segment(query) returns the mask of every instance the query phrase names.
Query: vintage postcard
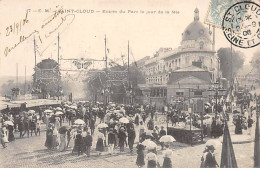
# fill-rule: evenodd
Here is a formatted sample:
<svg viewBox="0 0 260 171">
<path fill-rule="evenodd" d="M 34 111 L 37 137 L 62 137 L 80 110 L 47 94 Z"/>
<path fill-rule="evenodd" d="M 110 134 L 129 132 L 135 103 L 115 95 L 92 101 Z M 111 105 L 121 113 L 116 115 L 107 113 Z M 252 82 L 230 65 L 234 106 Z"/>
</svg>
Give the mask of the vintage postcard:
<svg viewBox="0 0 260 171">
<path fill-rule="evenodd" d="M 260 19 L 260 0 L 252 0 L 103 0 L 0 0 L 0 168 L 260 168 L 259 120 L 260 110 Z"/>
</svg>

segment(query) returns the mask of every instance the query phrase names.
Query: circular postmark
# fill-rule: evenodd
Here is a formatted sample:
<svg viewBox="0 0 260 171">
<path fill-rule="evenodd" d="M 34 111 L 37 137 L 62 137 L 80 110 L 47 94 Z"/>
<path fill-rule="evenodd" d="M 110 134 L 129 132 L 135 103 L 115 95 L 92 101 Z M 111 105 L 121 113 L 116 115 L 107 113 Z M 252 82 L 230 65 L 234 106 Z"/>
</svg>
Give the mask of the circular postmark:
<svg viewBox="0 0 260 171">
<path fill-rule="evenodd" d="M 222 23 L 222 28 L 225 36 L 229 42 L 238 47 L 243 48 L 251 48 L 256 46 L 259 45 L 260 41 L 260 6 L 254 2 L 244 1 L 245 2 L 240 2 L 235 4 L 228 9 L 225 14 Z"/>
</svg>

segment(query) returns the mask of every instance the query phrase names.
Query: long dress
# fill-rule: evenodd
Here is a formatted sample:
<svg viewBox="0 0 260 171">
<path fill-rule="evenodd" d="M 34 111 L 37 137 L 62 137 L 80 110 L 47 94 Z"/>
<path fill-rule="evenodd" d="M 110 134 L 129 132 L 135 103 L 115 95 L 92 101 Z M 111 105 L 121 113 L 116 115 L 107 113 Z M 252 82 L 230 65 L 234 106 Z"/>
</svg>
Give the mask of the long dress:
<svg viewBox="0 0 260 171">
<path fill-rule="evenodd" d="M 100 132 L 99 132 L 97 136 L 98 140 L 97 138 L 96 148 L 96 152 L 97 151 L 103 152 L 104 150 L 104 134 Z"/>
<path fill-rule="evenodd" d="M 51 149 L 52 147 L 52 142 L 53 134 L 53 130 L 52 129 L 48 129 L 46 132 L 46 136 L 45 147 L 48 147 L 46 148 Z"/>
<path fill-rule="evenodd" d="M 66 133 L 64 134 L 60 134 L 60 145 L 59 150 L 61 151 L 65 151 L 66 149 Z"/>
<path fill-rule="evenodd" d="M 52 143 L 52 148 L 55 148 L 59 145 L 58 140 L 58 132 L 56 128 L 53 130 Z"/>
<path fill-rule="evenodd" d="M 141 139 L 142 135 L 145 131 L 145 126 L 141 125 L 139 131 L 139 141 Z"/>
<path fill-rule="evenodd" d="M 79 132 L 76 136 L 74 146 L 73 152 L 77 152 L 78 154 L 79 155 L 83 153 L 83 138 L 81 134 Z"/>
<path fill-rule="evenodd" d="M 138 125 L 139 125 L 139 118 L 138 113 L 135 118 L 135 124 Z"/>
<path fill-rule="evenodd" d="M 119 145 L 121 153 L 123 150 L 124 152 L 124 144 L 126 141 L 126 133 L 123 131 L 119 131 L 118 137 L 119 139 Z"/>
<path fill-rule="evenodd" d="M 15 140 L 14 133 L 14 127 L 10 125 L 9 124 L 7 128 L 9 132 L 8 137 L 8 141 L 10 142 Z"/>
<path fill-rule="evenodd" d="M 143 151 L 145 148 L 145 146 L 141 144 L 138 144 L 136 148 L 137 148 L 137 154 L 136 165 L 139 167 L 141 167 L 145 165 L 144 156 L 144 152 Z"/>
</svg>

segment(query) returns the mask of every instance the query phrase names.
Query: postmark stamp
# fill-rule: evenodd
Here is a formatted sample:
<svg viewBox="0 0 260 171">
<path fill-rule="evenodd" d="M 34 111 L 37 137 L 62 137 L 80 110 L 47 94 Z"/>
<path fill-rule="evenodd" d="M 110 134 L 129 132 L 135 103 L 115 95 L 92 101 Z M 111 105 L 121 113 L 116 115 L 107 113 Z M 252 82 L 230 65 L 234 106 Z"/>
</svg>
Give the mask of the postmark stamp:
<svg viewBox="0 0 260 171">
<path fill-rule="evenodd" d="M 240 2 L 233 5 L 227 10 L 223 18 L 222 24 L 222 28 L 225 36 L 229 42 L 238 47 L 243 48 L 251 48 L 256 46 L 259 45 L 260 41 L 260 7 L 257 3 L 249 1 L 243 1 L 245 2 Z"/>
</svg>

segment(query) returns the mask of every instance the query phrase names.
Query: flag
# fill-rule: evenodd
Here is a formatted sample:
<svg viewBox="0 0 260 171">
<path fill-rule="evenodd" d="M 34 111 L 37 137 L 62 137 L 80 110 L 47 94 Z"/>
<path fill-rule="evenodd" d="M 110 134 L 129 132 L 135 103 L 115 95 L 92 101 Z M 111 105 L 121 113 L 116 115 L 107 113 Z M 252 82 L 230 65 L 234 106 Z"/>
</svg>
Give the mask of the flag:
<svg viewBox="0 0 260 171">
<path fill-rule="evenodd" d="M 227 121 L 225 121 L 224 133 L 223 138 L 222 150 L 221 157 L 221 163 L 220 168 L 237 168 L 237 164 L 233 147 L 231 139 L 230 134 L 227 123 Z"/>
<path fill-rule="evenodd" d="M 260 168 L 260 138 L 259 133 L 260 135 L 259 128 L 259 116 L 257 116 L 256 127 L 255 134 L 255 138 L 254 153 L 254 167 L 256 168 Z"/>
</svg>

